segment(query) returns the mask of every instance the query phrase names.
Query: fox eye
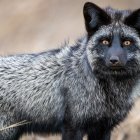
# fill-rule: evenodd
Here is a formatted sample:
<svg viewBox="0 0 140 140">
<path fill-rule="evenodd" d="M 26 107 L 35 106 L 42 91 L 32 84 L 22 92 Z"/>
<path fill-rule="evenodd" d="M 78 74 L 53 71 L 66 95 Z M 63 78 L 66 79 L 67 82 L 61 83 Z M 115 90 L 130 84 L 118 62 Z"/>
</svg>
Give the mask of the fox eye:
<svg viewBox="0 0 140 140">
<path fill-rule="evenodd" d="M 132 43 L 133 42 L 129 40 L 125 40 L 124 42 L 123 40 L 123 46 L 130 46 Z"/>
<path fill-rule="evenodd" d="M 109 40 L 105 39 L 101 40 L 101 43 L 104 45 L 109 45 L 110 44 Z"/>
</svg>

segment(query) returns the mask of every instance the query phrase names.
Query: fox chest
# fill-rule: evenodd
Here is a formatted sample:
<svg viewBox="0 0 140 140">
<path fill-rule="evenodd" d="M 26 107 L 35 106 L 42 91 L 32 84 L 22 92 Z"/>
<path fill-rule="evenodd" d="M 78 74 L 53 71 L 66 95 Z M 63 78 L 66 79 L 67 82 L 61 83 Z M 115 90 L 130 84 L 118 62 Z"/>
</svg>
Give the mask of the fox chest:
<svg viewBox="0 0 140 140">
<path fill-rule="evenodd" d="M 125 117 L 130 109 L 131 109 L 132 104 L 130 101 L 129 96 L 128 96 L 123 93 L 116 92 L 116 93 L 112 91 L 107 91 L 105 92 L 103 88 L 98 88 L 94 87 L 94 90 L 89 92 L 89 91 L 81 87 L 78 91 L 72 94 L 68 97 L 67 106 L 68 106 L 67 110 L 68 114 L 69 115 L 72 122 L 77 123 L 77 122 L 81 123 L 85 123 L 90 120 L 97 121 L 101 120 L 103 118 L 120 118 L 120 119 Z"/>
</svg>

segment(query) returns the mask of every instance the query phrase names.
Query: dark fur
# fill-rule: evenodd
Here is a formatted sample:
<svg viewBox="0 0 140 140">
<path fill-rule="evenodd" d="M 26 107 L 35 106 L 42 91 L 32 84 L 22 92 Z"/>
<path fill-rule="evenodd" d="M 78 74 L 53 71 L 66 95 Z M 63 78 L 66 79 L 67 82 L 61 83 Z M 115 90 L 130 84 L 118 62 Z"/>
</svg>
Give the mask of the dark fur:
<svg viewBox="0 0 140 140">
<path fill-rule="evenodd" d="M 87 35 L 74 46 L 70 47 L 66 45 L 62 48 L 38 54 L 27 54 L 4 57 L 0 57 L 0 124 L 0 128 L 6 126 L 19 122 L 23 120 L 31 121 L 32 123 L 24 126 L 8 129 L 0 132 L 0 140 L 16 140 L 24 133 L 40 133 L 44 132 L 51 133 L 62 132 L 62 140 L 82 140 L 85 133 L 88 134 L 88 140 L 110 140 L 110 135 L 113 128 L 122 121 L 123 121 L 129 112 L 133 105 L 135 100 L 138 96 L 134 90 L 139 85 L 140 59 L 140 44 L 139 31 L 140 23 L 139 10 L 134 12 L 130 11 L 120 11 L 109 8 L 104 10 L 91 3 L 86 3 L 84 7 L 84 13 L 85 23 L 87 31 Z M 132 45 L 126 48 L 122 42 L 128 38 L 132 40 Z M 103 39 L 109 39 L 110 43 L 106 45 L 101 44 Z M 116 68 L 112 62 L 112 58 L 117 60 Z"/>
</svg>

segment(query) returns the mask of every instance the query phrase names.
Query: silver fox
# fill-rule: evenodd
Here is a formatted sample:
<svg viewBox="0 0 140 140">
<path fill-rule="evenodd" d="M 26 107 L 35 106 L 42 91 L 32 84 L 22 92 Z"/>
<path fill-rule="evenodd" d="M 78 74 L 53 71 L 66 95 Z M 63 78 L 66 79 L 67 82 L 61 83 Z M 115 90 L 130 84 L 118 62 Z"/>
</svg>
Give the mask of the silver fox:
<svg viewBox="0 0 140 140">
<path fill-rule="evenodd" d="M 109 8 L 103 9 L 92 3 L 87 2 L 84 6 L 83 10 L 87 34 L 84 38 L 78 40 L 76 45 L 69 47 L 71 46 L 66 45 L 62 48 L 37 54 L 26 54 L 3 57 L 0 57 L 0 128 L 19 122 L 23 120 L 31 121 L 32 123 L 24 126 L 8 129 L 0 132 L 0 140 L 18 140 L 23 133 L 29 132 L 39 133 L 43 132 L 50 133 L 62 132 L 62 140 L 82 140 L 84 134 L 88 134 L 88 140 L 110 140 L 110 135 L 113 128 L 122 121 L 123 121 L 132 107 L 135 100 L 138 96 L 134 91 L 139 85 L 140 61 L 140 9 L 133 11 L 126 10 L 124 11 L 120 11 Z"/>
</svg>

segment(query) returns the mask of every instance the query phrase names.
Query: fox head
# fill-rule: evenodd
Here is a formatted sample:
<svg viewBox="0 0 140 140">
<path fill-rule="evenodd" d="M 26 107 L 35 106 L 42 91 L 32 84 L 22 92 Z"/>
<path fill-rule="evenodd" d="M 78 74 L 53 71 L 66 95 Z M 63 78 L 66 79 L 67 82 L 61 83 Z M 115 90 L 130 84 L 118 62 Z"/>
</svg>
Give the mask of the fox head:
<svg viewBox="0 0 140 140">
<path fill-rule="evenodd" d="M 99 74 L 123 76 L 133 76 L 137 74 L 138 74 L 140 66 L 140 9 L 133 11 L 124 10 L 126 11 L 120 11 L 109 8 L 105 9 L 105 10 L 92 3 L 87 2 L 84 6 L 83 11 L 88 38 L 87 49 L 86 47 L 87 58 L 92 69 L 95 73 Z"/>
</svg>

